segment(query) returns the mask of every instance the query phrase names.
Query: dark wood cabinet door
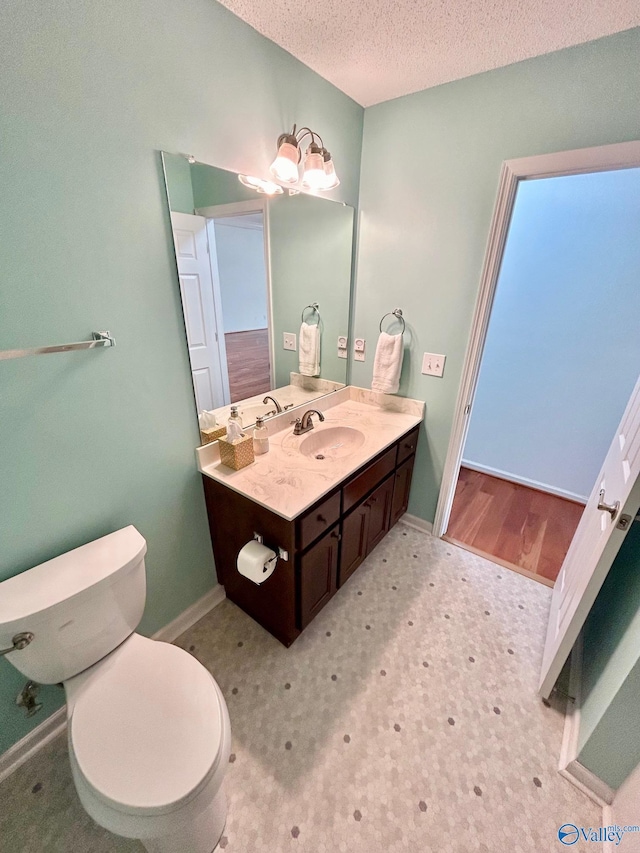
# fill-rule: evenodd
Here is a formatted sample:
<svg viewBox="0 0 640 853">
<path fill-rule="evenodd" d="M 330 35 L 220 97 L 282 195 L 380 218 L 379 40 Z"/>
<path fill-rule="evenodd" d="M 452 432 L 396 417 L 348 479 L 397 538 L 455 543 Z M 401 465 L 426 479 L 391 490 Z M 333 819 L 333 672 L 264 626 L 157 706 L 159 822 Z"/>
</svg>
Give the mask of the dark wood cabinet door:
<svg viewBox="0 0 640 853">
<path fill-rule="evenodd" d="M 370 508 L 363 502 L 347 516 L 343 518 L 342 529 L 342 536 L 338 585 L 340 588 L 366 558 L 367 553 L 368 531 Z"/>
<path fill-rule="evenodd" d="M 300 557 L 299 569 L 300 589 L 300 629 L 304 629 L 313 619 L 335 593 L 337 589 L 339 530 L 339 524 L 333 530 L 320 539 L 316 544 Z"/>
<path fill-rule="evenodd" d="M 388 532 L 390 523 L 391 506 L 394 482 L 394 475 L 391 475 L 381 484 L 365 502 L 365 506 L 369 506 L 369 518 L 366 554 L 370 553 Z"/>
<path fill-rule="evenodd" d="M 415 457 L 411 456 L 408 460 L 401 465 L 396 471 L 394 475 L 394 483 L 390 523 L 391 528 L 407 510 L 408 505 L 412 474 Z"/>
</svg>

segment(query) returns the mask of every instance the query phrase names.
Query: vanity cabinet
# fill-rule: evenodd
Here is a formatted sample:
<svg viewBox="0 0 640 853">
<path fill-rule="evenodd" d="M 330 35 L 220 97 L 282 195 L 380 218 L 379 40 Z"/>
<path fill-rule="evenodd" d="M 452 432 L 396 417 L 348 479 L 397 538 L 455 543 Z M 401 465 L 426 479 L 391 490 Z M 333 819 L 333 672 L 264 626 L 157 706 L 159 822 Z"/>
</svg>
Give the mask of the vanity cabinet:
<svg viewBox="0 0 640 853">
<path fill-rule="evenodd" d="M 285 645 L 289 646 L 354 572 L 406 510 L 411 483 L 419 427 L 414 427 L 363 467 L 346 478 L 314 505 L 290 521 L 215 480 L 203 474 L 206 502 L 218 578 L 228 597 Z M 279 547 L 287 552 L 288 560 L 279 559 L 275 571 L 263 584 L 257 585 L 240 574 L 236 567 L 237 554 L 255 532 L 261 535 L 265 545 L 277 552 Z"/>
</svg>

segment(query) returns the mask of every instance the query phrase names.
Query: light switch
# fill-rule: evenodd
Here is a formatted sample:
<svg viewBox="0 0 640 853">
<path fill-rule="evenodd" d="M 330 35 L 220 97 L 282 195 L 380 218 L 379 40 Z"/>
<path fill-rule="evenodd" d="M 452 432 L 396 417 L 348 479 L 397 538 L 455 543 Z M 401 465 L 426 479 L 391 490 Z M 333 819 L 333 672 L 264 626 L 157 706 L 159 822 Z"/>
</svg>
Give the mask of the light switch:
<svg viewBox="0 0 640 853">
<path fill-rule="evenodd" d="M 424 352 L 422 366 L 422 374 L 429 375 L 441 378 L 443 375 L 446 356 L 441 354 L 425 353 Z"/>
<path fill-rule="evenodd" d="M 296 333 L 283 333 L 283 347 L 285 350 L 289 350 L 296 351 Z"/>
<path fill-rule="evenodd" d="M 338 358 L 347 359 L 348 355 L 348 338 L 345 336 L 338 336 L 337 343 L 338 350 L 337 351 Z"/>
<path fill-rule="evenodd" d="M 359 338 L 355 338 L 354 343 L 354 361 L 365 362 L 365 346 L 366 344 L 365 339 Z"/>
</svg>

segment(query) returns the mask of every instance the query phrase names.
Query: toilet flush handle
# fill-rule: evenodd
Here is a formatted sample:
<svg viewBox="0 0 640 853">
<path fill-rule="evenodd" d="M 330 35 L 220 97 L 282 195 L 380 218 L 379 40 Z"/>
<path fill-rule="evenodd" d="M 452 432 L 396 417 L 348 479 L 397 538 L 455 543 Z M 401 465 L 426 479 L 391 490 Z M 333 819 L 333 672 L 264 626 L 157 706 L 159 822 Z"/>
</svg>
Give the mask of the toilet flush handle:
<svg viewBox="0 0 640 853">
<path fill-rule="evenodd" d="M 3 656 L 15 651 L 24 649 L 34 640 L 34 634 L 30 632 L 22 632 L 15 635 L 12 639 L 13 646 L 5 649 L 0 649 L 0 656 Z"/>
</svg>

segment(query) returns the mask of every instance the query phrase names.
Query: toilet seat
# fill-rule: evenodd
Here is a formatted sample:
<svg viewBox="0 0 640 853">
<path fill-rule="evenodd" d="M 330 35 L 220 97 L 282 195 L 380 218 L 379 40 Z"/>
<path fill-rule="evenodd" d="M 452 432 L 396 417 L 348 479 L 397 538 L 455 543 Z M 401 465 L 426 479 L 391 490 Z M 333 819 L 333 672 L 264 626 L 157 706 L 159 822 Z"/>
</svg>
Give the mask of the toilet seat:
<svg viewBox="0 0 640 853">
<path fill-rule="evenodd" d="M 134 634 L 98 665 L 75 699 L 69 725 L 69 744 L 76 767 L 88 789 L 101 801 L 115 810 L 131 815 L 160 815 L 184 806 L 205 787 L 219 766 L 222 752 L 224 717 L 221 696 L 211 675 L 196 659 L 180 648 Z"/>
</svg>

